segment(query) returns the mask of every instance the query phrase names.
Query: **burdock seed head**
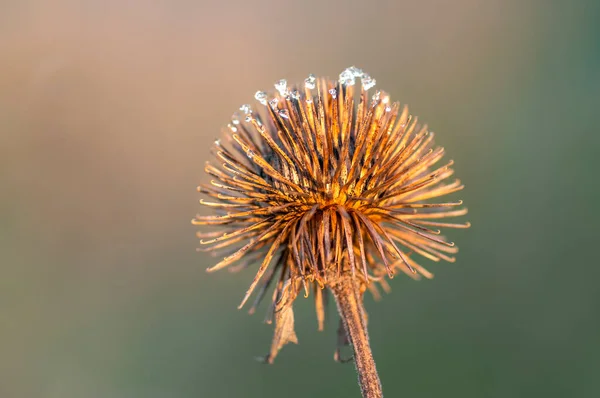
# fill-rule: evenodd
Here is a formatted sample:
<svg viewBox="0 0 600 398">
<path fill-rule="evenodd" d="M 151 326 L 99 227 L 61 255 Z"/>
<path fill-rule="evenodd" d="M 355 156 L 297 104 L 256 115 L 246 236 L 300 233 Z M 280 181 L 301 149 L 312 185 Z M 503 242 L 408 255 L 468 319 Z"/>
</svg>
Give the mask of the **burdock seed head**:
<svg viewBox="0 0 600 398">
<path fill-rule="evenodd" d="M 217 231 L 198 233 L 205 250 L 224 257 L 207 271 L 211 272 L 227 267 L 234 271 L 258 265 L 256 274 L 240 305 L 244 305 L 256 289 L 257 297 L 250 311 L 254 310 L 270 286 L 274 286 L 268 318 L 275 314 L 276 330 L 268 361 L 272 361 L 280 348 L 288 341 L 296 342 L 291 307 L 299 292 L 314 292 L 319 329 L 323 328 L 324 308 L 328 290 L 334 295 L 347 332 L 342 337 L 352 344 L 360 377 L 362 361 L 368 369 L 370 353 L 361 293 L 368 288 L 378 295 L 376 283 L 387 289 L 386 275 L 391 278 L 398 269 L 416 279 L 422 276 L 430 279 L 433 275 L 419 264 L 416 257 L 453 262 L 457 247 L 443 236 L 439 228 L 467 228 L 469 223 L 451 223 L 443 219 L 466 215 L 462 202 L 445 201 L 440 198 L 464 188 L 459 180 L 449 180 L 453 174 L 452 161 L 437 166 L 444 154 L 443 148 L 433 146 L 433 133 L 384 92 L 374 89 L 375 80 L 358 68 L 350 67 L 342 72 L 337 81 L 310 75 L 302 84 L 289 86 L 284 79 L 275 83 L 275 91 L 269 93 L 260 91 L 255 94 L 257 106 L 243 105 L 213 147 L 214 162 L 207 163 L 205 170 L 212 178 L 209 184 L 201 185 L 198 190 L 209 197 L 201 203 L 214 209 L 216 215 L 195 217 L 192 224 L 215 227 Z M 361 379 L 364 396 L 378 396 L 376 382 Z M 368 355 L 361 352 L 360 345 L 365 343 Z"/>
</svg>

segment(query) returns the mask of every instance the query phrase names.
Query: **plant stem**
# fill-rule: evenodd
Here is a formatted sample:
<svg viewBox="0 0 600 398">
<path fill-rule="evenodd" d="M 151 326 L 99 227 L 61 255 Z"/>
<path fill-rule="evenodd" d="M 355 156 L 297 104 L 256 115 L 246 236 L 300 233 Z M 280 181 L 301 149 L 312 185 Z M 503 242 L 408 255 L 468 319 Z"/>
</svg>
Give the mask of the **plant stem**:
<svg viewBox="0 0 600 398">
<path fill-rule="evenodd" d="M 354 360 L 358 376 L 359 385 L 364 398 L 378 398 L 383 397 L 381 384 L 371 350 L 369 340 L 365 316 L 358 287 L 354 279 L 349 275 L 344 275 L 331 288 L 337 304 L 338 309 L 351 345 L 354 353 Z"/>
</svg>

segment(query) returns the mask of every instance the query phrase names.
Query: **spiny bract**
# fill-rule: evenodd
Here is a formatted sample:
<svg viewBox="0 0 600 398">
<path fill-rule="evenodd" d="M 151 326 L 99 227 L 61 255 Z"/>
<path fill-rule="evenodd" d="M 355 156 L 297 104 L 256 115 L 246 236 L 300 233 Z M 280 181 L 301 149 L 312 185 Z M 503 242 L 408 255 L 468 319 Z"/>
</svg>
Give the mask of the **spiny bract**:
<svg viewBox="0 0 600 398">
<path fill-rule="evenodd" d="M 221 227 L 218 231 L 198 233 L 202 245 L 211 245 L 205 250 L 223 254 L 223 260 L 207 270 L 213 271 L 229 267 L 233 272 L 258 263 L 258 270 L 239 308 L 244 305 L 257 286 L 261 286 L 256 300 L 250 311 L 253 312 L 270 285 L 275 284 L 269 318 L 276 312 L 277 329 L 269 359 L 273 359 L 280 347 L 288 341 L 296 341 L 290 307 L 299 290 L 314 290 L 319 328 L 323 329 L 324 309 L 328 286 L 342 274 L 350 273 L 360 287 L 368 287 L 378 297 L 375 281 L 387 290 L 386 274 L 391 277 L 398 268 L 413 278 L 433 276 L 413 259 L 414 253 L 434 261 L 444 260 L 453 262 L 457 247 L 440 235 L 440 227 L 467 228 L 469 223 L 451 223 L 439 220 L 467 214 L 461 202 L 444 202 L 437 199 L 464 188 L 459 180 L 446 182 L 453 174 L 452 161 L 436 168 L 432 167 L 445 155 L 442 147 L 433 147 L 433 134 L 404 108 L 382 91 L 370 92 L 376 81 L 356 67 L 343 70 L 336 82 L 310 75 L 303 84 L 289 87 L 284 79 L 275 83 L 276 91 L 270 94 L 260 91 L 254 94 L 259 106 L 243 105 L 212 148 L 216 163 L 207 163 L 205 171 L 215 179 L 197 189 L 211 198 L 200 202 L 216 210 L 217 215 L 196 217 L 192 224 Z M 359 79 L 361 83 L 360 91 L 355 84 Z"/>
</svg>

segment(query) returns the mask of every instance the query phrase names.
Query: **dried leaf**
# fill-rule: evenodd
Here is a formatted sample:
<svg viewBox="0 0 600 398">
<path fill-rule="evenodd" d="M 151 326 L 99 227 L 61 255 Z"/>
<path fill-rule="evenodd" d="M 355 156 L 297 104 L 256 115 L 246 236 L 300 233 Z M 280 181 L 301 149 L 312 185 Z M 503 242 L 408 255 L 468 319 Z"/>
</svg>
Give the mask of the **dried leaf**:
<svg viewBox="0 0 600 398">
<path fill-rule="evenodd" d="M 278 301 L 275 308 L 275 330 L 270 352 L 265 359 L 266 362 L 273 363 L 274 360 L 280 349 L 286 344 L 290 342 L 297 344 L 298 342 L 294 327 L 294 317 L 292 305 L 295 297 L 289 284 L 282 291 L 281 296 Z"/>
<path fill-rule="evenodd" d="M 346 358 L 341 358 L 341 350 L 345 347 L 350 346 L 350 340 L 345 328 L 343 321 L 340 318 L 339 326 L 337 332 L 337 345 L 336 349 L 334 353 L 334 360 L 337 362 L 344 363 L 349 362 L 353 360 L 353 356 Z"/>
</svg>

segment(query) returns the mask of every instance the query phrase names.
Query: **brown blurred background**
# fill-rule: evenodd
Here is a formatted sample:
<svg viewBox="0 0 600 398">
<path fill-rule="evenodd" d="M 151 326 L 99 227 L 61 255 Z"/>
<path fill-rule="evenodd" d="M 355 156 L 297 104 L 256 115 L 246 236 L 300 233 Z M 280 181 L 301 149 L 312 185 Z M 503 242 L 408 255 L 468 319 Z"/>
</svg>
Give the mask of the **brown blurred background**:
<svg viewBox="0 0 600 398">
<path fill-rule="evenodd" d="M 260 365 L 252 357 L 267 353 L 272 331 L 259 314 L 251 317 L 235 309 L 253 274 L 204 273 L 211 259 L 196 252 L 195 229 L 188 222 L 200 208 L 195 187 L 202 180 L 209 147 L 234 110 L 281 77 L 296 82 L 310 73 L 333 76 L 352 64 L 368 71 L 393 98 L 410 104 L 413 113 L 427 120 L 456 164 L 457 174 L 468 186 L 462 195 L 470 209 L 471 230 L 451 232 L 461 248 L 457 264 L 429 264 L 437 278 L 417 283 L 401 277 L 392 281 L 393 292 L 378 304 L 368 299 L 372 344 L 388 397 L 600 397 L 600 296 L 597 246 L 600 191 L 595 160 L 600 146 L 597 118 L 600 94 L 600 12 L 597 1 L 317 1 L 280 2 L 258 1 L 73 1 L 47 2 L 31 0 L 0 3 L 0 398 L 307 397 L 358 396 L 353 367 L 332 362 L 337 322 L 334 311 L 324 333 L 317 332 L 311 300 L 300 300 L 296 323 L 300 345 L 285 346 L 274 366 Z"/>
</svg>

